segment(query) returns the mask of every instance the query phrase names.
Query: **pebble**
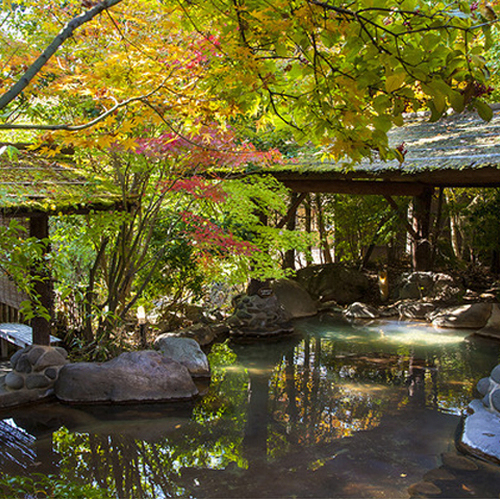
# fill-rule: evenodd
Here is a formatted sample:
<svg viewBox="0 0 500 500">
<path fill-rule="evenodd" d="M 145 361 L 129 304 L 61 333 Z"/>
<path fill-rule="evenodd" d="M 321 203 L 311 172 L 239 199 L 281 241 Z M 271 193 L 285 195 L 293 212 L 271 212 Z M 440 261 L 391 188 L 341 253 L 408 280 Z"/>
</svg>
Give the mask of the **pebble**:
<svg viewBox="0 0 500 500">
<path fill-rule="evenodd" d="M 411 485 L 408 489 L 409 494 L 413 496 L 414 495 L 438 495 L 441 493 L 441 489 L 433 483 L 426 481 L 421 481 L 421 482 Z"/>
<path fill-rule="evenodd" d="M 442 468 L 438 468 L 432 470 L 428 472 L 423 476 L 426 481 L 437 481 L 435 480 L 448 481 L 455 480 L 456 478 L 454 475 L 447 470 Z"/>
<path fill-rule="evenodd" d="M 442 455 L 443 464 L 453 469 L 465 471 L 473 471 L 478 470 L 478 466 L 471 460 L 463 456 L 458 455 L 453 453 L 446 453 Z"/>
</svg>

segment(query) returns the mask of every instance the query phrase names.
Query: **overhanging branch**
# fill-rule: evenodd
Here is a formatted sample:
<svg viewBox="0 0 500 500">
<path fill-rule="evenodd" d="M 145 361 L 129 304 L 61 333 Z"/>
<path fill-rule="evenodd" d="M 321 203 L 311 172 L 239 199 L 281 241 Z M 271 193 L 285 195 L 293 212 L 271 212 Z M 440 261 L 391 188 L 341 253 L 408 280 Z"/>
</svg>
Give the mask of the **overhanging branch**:
<svg viewBox="0 0 500 500">
<path fill-rule="evenodd" d="M 64 124 L 54 125 L 32 124 L 0 124 L 0 130 L 38 130 L 61 131 L 80 131 L 92 127 L 119 109 L 137 101 L 144 101 L 150 97 L 164 86 L 164 82 L 162 84 L 147 94 L 140 96 L 130 98 L 117 104 L 91 121 L 80 125 L 70 125 Z"/>
<path fill-rule="evenodd" d="M 72 36 L 74 31 L 82 25 L 88 22 L 102 12 L 121 2 L 123 0 L 103 0 L 86 12 L 71 20 L 30 67 L 27 70 L 21 78 L 5 93 L 0 98 L 0 110 L 4 108 L 18 96 L 29 84 L 61 46 L 68 38 Z"/>
</svg>

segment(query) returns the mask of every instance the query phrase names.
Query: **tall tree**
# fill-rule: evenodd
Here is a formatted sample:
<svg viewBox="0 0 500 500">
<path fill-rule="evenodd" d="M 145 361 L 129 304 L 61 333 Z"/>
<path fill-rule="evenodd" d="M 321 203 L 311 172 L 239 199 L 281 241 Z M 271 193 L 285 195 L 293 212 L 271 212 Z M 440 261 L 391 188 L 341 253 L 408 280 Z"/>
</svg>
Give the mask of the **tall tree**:
<svg viewBox="0 0 500 500">
<path fill-rule="evenodd" d="M 43 5 L 27 0 L 7 9 L 2 25 L 2 97 L 4 122 L 0 127 L 10 129 L 26 125 L 52 129 L 71 129 L 95 126 L 119 109 L 142 103 L 141 113 L 166 112 L 170 116 L 184 106 L 182 113 L 194 115 L 214 105 L 214 97 L 224 100 L 226 116 L 236 109 L 256 116 L 262 125 L 269 122 L 292 129 L 299 140 L 313 140 L 336 158 L 347 156 L 356 161 L 377 151 L 384 157 L 399 154 L 388 149 L 386 133 L 392 125 L 401 125 L 403 111 L 425 104 L 432 110 L 432 119 L 438 119 L 450 105 L 458 112 L 471 105 L 487 120 L 492 112 L 482 100 L 488 73 L 482 53 L 491 44 L 490 25 L 497 20 L 478 9 L 478 4 L 460 0 L 450 3 L 404 0 L 399 2 L 358 0 L 346 5 L 339 1 L 304 0 L 267 2 L 263 0 L 200 0 L 193 2 L 146 0 L 100 1 L 82 14 L 81 6 L 91 6 L 90 2 L 47 2 Z M 51 116 L 39 108 L 70 103 L 81 111 L 74 116 L 67 108 L 59 123 L 46 123 Z M 32 114 L 36 123 L 17 123 L 18 110 Z M 187 63 L 181 54 L 190 47 L 193 59 Z M 119 125 L 130 128 L 130 120 L 121 120 Z M 185 36 L 195 28 L 199 36 Z M 210 87 L 211 100 L 203 97 Z"/>
</svg>

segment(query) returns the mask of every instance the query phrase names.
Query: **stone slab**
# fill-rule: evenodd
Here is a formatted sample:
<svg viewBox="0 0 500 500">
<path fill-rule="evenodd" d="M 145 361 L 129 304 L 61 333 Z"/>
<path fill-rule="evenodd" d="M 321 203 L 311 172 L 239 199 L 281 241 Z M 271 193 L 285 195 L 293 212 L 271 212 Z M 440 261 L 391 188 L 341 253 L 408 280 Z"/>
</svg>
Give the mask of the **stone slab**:
<svg viewBox="0 0 500 500">
<path fill-rule="evenodd" d="M 16 391 L 11 391 L 6 388 L 4 384 L 0 384 L 0 410 L 5 409 L 9 409 L 30 404 L 47 401 L 54 397 L 54 392 L 53 388 L 45 389 L 31 389 L 33 390 L 24 389 Z"/>
<path fill-rule="evenodd" d="M 467 452 L 475 456 L 500 464 L 500 418 L 496 415 L 486 409 L 480 400 L 476 399 L 469 404 L 468 410 L 469 414 L 465 418 L 462 434 L 460 438 L 460 446 Z"/>
</svg>

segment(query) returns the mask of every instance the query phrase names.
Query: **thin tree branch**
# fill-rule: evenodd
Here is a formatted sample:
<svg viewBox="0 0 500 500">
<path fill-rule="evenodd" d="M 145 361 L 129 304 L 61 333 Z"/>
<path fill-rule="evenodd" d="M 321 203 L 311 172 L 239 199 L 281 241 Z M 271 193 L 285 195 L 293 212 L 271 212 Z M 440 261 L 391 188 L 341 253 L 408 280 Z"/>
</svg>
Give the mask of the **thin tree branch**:
<svg viewBox="0 0 500 500">
<path fill-rule="evenodd" d="M 0 98 L 0 110 L 5 108 L 11 102 L 25 89 L 65 41 L 72 36 L 74 31 L 82 25 L 88 22 L 102 12 L 121 2 L 123 0 L 103 0 L 86 12 L 72 19 L 54 39 L 50 44 L 32 65 L 28 69 L 20 79 L 5 93 Z"/>
<path fill-rule="evenodd" d="M 153 90 L 145 95 L 134 97 L 118 103 L 108 110 L 91 121 L 80 125 L 66 125 L 68 124 L 52 125 L 26 124 L 0 124 L 0 130 L 45 130 L 56 131 L 60 130 L 67 131 L 80 131 L 92 127 L 119 109 L 137 101 L 143 101 L 149 98 L 164 86 L 165 82 L 164 82 Z"/>
</svg>

